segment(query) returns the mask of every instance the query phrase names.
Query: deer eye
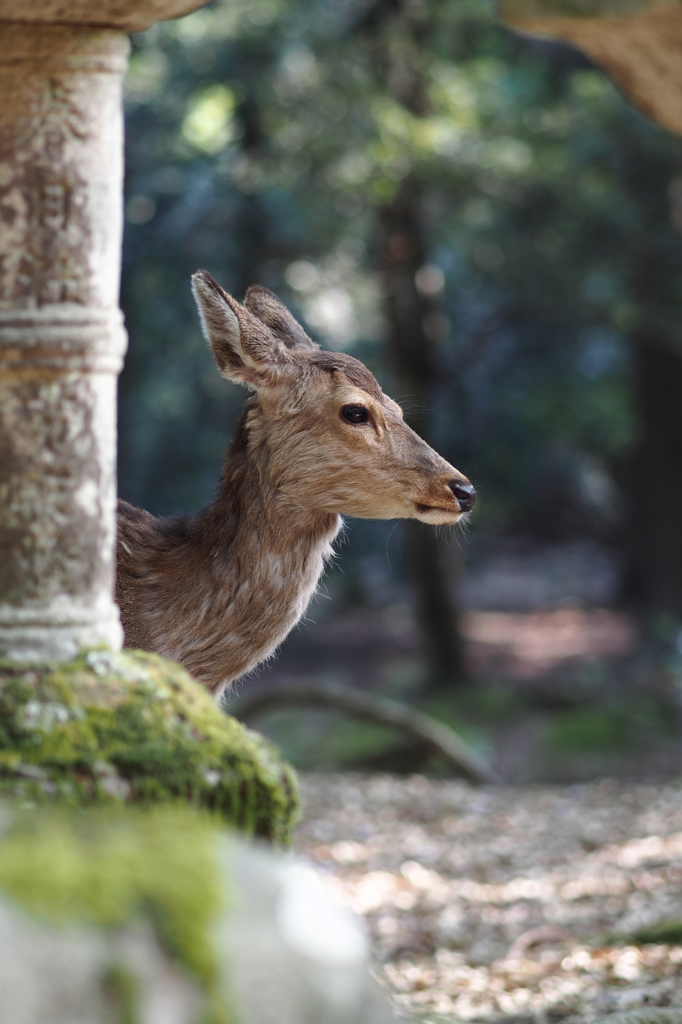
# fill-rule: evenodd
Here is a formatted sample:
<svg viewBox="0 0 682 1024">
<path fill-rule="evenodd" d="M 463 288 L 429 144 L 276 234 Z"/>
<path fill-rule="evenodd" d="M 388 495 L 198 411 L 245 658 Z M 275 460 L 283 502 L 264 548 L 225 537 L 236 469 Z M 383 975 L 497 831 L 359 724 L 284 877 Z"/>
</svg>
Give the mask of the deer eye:
<svg viewBox="0 0 682 1024">
<path fill-rule="evenodd" d="M 341 408 L 341 415 L 343 419 L 350 423 L 355 424 L 366 423 L 369 419 L 369 412 L 364 406 L 358 405 L 347 405 Z"/>
</svg>

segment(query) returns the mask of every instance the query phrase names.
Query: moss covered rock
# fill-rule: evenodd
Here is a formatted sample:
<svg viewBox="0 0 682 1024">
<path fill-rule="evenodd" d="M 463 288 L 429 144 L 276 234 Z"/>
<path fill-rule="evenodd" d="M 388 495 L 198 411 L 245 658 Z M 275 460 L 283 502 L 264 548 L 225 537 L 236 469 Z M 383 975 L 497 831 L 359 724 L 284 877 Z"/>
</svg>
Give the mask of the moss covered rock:
<svg viewBox="0 0 682 1024">
<path fill-rule="evenodd" d="M 209 694 L 178 665 L 145 652 L 115 652 L 93 649 L 68 664 L 29 666 L 0 662 L 0 791 L 32 803 L 56 801 L 74 804 L 186 801 L 219 814 L 226 822 L 250 834 L 287 843 L 298 807 L 294 773 L 265 739 L 219 711 Z"/>
</svg>

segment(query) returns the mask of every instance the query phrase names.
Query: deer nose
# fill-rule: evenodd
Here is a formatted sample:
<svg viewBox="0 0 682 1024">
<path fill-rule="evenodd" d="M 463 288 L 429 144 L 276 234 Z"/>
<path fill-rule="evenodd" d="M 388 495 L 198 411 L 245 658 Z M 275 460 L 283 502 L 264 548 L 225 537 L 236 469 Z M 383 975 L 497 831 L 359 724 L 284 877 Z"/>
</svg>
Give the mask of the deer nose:
<svg viewBox="0 0 682 1024">
<path fill-rule="evenodd" d="M 465 484 L 458 480 L 453 480 L 448 485 L 457 500 L 462 513 L 469 512 L 474 506 L 476 499 L 476 492 L 474 487 L 470 484 Z"/>
</svg>

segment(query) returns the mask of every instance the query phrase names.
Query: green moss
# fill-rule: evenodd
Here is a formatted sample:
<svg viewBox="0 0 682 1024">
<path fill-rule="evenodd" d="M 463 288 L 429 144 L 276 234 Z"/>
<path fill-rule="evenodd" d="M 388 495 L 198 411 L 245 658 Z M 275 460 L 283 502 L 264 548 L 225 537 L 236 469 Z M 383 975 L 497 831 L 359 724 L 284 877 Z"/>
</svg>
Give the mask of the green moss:
<svg viewBox="0 0 682 1024">
<path fill-rule="evenodd" d="M 26 666 L 0 662 L 0 790 L 34 804 L 55 800 L 76 806 L 100 803 L 186 801 L 219 814 L 224 820 L 245 832 L 288 843 L 298 807 L 294 772 L 264 738 L 222 713 L 204 688 L 190 678 L 180 666 L 143 651 L 115 653 L 99 649 L 86 652 L 74 662 L 49 666 Z"/>
<path fill-rule="evenodd" d="M 549 748 L 561 753 L 617 752 L 650 745 L 655 740 L 673 735 L 671 731 L 674 724 L 665 707 L 656 701 L 639 698 L 614 708 L 594 706 L 571 709 L 556 717 L 546 733 L 545 742 Z"/>
<path fill-rule="evenodd" d="M 656 944 L 677 945 L 682 943 L 682 920 L 671 920 L 661 922 L 655 925 L 641 929 L 632 934 L 631 941 L 640 944 Z"/>
<path fill-rule="evenodd" d="M 97 808 L 87 815 L 52 808 L 38 813 L 13 813 L 10 826 L 0 840 L 0 891 L 34 915 L 58 924 L 82 920 L 106 927 L 117 927 L 142 914 L 151 917 L 159 937 L 173 958 L 187 969 L 206 992 L 211 1024 L 228 1021 L 217 994 L 219 962 L 212 938 L 212 926 L 225 907 L 225 896 L 217 855 L 219 833 L 209 816 L 177 806 L 140 809 Z M 137 998 L 133 979 L 116 970 L 107 981 L 114 985 L 122 1023 L 135 1024 Z"/>
</svg>

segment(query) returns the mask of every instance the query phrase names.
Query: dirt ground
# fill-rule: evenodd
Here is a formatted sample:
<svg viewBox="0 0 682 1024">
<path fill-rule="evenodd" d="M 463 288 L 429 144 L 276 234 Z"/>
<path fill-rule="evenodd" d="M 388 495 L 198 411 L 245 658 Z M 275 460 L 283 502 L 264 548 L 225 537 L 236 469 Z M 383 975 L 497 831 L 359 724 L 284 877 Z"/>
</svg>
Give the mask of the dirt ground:
<svg viewBox="0 0 682 1024">
<path fill-rule="evenodd" d="M 456 781 L 409 777 L 315 773 L 301 777 L 306 812 L 297 832 L 297 849 L 325 872 L 333 889 L 365 918 L 372 938 L 378 973 L 399 1006 L 424 1023 L 469 1020 L 526 1024 L 564 1021 L 568 1024 L 586 1024 L 602 1014 L 645 1006 L 682 1005 L 682 927 L 666 940 L 640 942 L 642 930 L 682 919 L 682 783 L 647 784 L 601 781 L 575 786 L 474 788 Z"/>
</svg>

